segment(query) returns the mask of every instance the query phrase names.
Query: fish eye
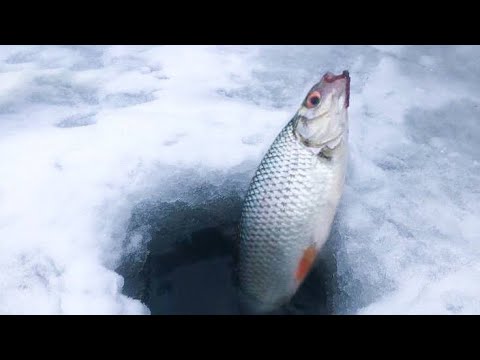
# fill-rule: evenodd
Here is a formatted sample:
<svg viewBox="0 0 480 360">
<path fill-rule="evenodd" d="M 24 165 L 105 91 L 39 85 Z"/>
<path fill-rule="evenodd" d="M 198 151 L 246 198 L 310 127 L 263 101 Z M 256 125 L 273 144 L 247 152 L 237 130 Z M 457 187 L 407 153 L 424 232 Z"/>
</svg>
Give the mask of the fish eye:
<svg viewBox="0 0 480 360">
<path fill-rule="evenodd" d="M 306 102 L 306 107 L 310 109 L 311 108 L 316 107 L 320 102 L 320 93 L 317 91 L 316 91 L 309 95 Z"/>
<path fill-rule="evenodd" d="M 318 105 L 319 101 L 320 103 L 320 98 L 318 96 L 314 96 L 309 99 L 310 103 L 311 104 L 315 106 Z"/>
</svg>

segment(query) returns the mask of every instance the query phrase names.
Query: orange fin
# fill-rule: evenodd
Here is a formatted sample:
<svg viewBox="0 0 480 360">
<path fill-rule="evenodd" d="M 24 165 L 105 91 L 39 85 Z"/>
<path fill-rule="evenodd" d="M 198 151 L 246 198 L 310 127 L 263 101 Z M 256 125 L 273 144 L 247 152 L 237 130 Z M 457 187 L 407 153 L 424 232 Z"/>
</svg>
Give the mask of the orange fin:
<svg viewBox="0 0 480 360">
<path fill-rule="evenodd" d="M 316 245 L 310 245 L 304 252 L 302 257 L 298 265 L 295 276 L 296 279 L 299 283 L 303 282 L 303 281 L 309 272 L 315 260 L 317 254 L 317 250 L 315 246 Z"/>
</svg>

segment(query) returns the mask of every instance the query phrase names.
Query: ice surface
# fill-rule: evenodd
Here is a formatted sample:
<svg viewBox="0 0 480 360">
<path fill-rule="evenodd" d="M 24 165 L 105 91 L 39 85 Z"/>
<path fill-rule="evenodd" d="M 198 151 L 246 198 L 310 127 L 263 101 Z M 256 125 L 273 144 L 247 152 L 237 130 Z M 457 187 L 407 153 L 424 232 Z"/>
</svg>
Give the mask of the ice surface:
<svg viewBox="0 0 480 360">
<path fill-rule="evenodd" d="M 426 313 L 457 314 L 480 313 L 480 121 L 480 47 L 454 46 L 109 46 L 1 46 L 0 51 L 0 313 L 103 314 L 149 314 L 149 310 L 143 303 L 122 294 L 123 278 L 115 271 L 125 256 L 144 254 L 149 231 L 130 233 L 128 227 L 139 206 L 146 203 L 183 201 L 198 206 L 211 195 L 190 190 L 222 186 L 242 174 L 241 189 L 245 186 L 245 175 L 252 172 L 265 150 L 296 109 L 308 89 L 326 71 L 350 70 L 352 80 L 350 116 L 351 159 L 347 184 L 335 228 L 335 251 L 338 284 L 333 296 L 335 313 Z"/>
</svg>

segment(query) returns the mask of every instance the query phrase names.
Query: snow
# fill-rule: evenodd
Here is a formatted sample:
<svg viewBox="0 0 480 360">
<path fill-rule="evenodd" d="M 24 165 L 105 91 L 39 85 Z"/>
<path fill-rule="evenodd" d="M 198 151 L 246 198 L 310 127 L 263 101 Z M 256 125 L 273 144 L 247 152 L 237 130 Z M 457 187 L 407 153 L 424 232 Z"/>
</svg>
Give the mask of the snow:
<svg viewBox="0 0 480 360">
<path fill-rule="evenodd" d="M 142 234 L 127 237 L 127 228 L 133 209 L 145 199 L 162 198 L 173 200 L 183 191 L 188 202 L 188 189 L 177 187 L 198 182 L 220 182 L 234 175 L 239 166 L 252 171 L 275 136 L 294 113 L 308 89 L 326 71 L 351 70 L 350 133 L 351 149 L 348 178 L 336 226 L 339 237 L 335 251 L 339 283 L 335 295 L 336 313 L 383 314 L 412 313 L 463 314 L 480 313 L 480 190 L 479 99 L 480 47 L 448 46 L 41 46 L 1 46 L 0 51 L 0 314 L 44 313 L 49 314 L 149 314 L 146 305 L 122 294 L 123 278 L 115 271 L 125 254 L 144 251 Z"/>
</svg>

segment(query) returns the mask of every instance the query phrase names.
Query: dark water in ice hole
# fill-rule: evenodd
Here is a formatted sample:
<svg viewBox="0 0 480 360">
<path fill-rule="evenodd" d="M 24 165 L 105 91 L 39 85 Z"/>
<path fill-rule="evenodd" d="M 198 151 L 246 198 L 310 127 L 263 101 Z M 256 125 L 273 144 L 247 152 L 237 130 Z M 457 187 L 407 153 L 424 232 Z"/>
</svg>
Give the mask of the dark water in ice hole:
<svg viewBox="0 0 480 360">
<path fill-rule="evenodd" d="M 117 270 L 125 279 L 124 294 L 143 301 L 149 308 L 152 314 L 190 314 L 194 315 L 209 314 L 241 314 L 235 289 L 233 273 L 233 262 L 235 238 L 235 229 L 240 215 L 242 200 L 240 196 L 229 194 L 194 205 L 179 201 L 144 204 L 134 212 L 130 224 L 130 231 L 141 227 L 152 236 L 143 259 L 126 258 L 123 263 Z M 333 241 L 331 236 L 307 279 L 288 305 L 272 314 L 332 314 L 331 293 L 335 280 L 335 262 L 331 245 Z"/>
</svg>

